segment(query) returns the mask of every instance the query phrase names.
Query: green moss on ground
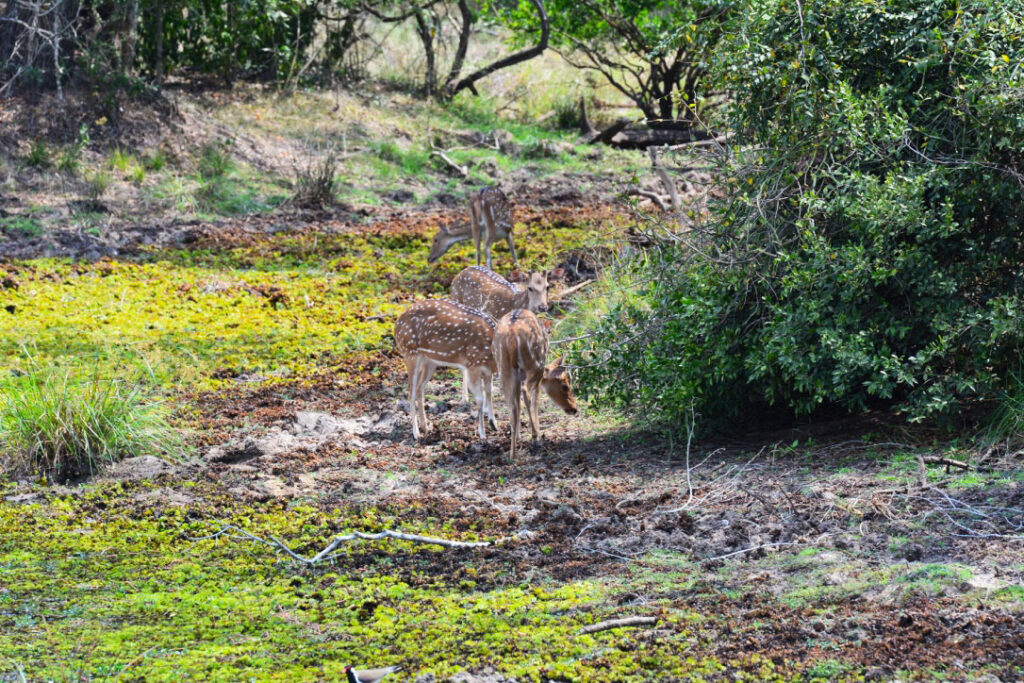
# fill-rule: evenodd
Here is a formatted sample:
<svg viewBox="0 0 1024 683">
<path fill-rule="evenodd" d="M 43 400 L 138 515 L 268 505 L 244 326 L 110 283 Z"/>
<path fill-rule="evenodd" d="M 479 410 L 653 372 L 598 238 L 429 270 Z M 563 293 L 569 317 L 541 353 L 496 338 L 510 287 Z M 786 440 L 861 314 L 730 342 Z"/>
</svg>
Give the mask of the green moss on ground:
<svg viewBox="0 0 1024 683">
<path fill-rule="evenodd" d="M 393 576 L 396 564 L 415 567 L 418 559 L 447 552 L 401 542 L 369 542 L 347 546 L 340 567 L 305 570 L 275 555 L 272 549 L 238 538 L 197 539 L 216 531 L 221 523 L 202 518 L 202 507 L 151 509 L 117 506 L 127 493 L 117 485 L 86 496 L 51 499 L 48 504 L 0 505 L 0 570 L 5 578 L 0 597 L 0 672 L 22 670 L 32 680 L 124 675 L 137 680 L 338 680 L 346 663 L 401 664 L 412 674 L 431 672 L 439 676 L 490 667 L 521 680 L 555 678 L 584 681 L 673 678 L 698 680 L 723 668 L 717 661 L 688 658 L 688 613 L 665 609 L 659 639 L 640 644 L 614 631 L 577 637 L 579 627 L 610 615 L 607 586 L 595 580 L 561 584 L 478 586 L 472 581 L 446 582 L 443 576 L 415 573 L 405 580 Z M 324 528 L 374 530 L 398 523 L 387 510 L 349 509 L 326 515 L 312 508 L 275 505 L 234 506 L 225 519 L 263 537 L 276 536 L 301 552 L 316 552 L 332 535 Z M 489 536 L 404 522 L 409 530 L 470 540 Z M 464 561 L 473 565 L 472 550 Z"/>
<path fill-rule="evenodd" d="M 213 389 L 233 383 L 239 375 L 300 378 L 313 376 L 352 356 L 366 357 L 387 350 L 394 319 L 413 297 L 445 295 L 452 276 L 474 260 L 468 242 L 452 249 L 435 268 L 425 262 L 431 235 L 422 232 L 364 233 L 334 235 L 308 234 L 276 237 L 229 249 L 157 252 L 140 262 L 107 261 L 86 265 L 50 260 L 23 261 L 7 267 L 20 284 L 4 294 L 14 313 L 3 313 L 16 325 L 0 337 L 0 369 L 23 367 L 27 364 L 100 367 L 115 375 L 136 374 L 166 387 Z M 555 226 L 518 225 L 525 267 L 550 267 L 558 252 L 595 244 L 606 238 L 603 225 L 582 224 Z M 496 247 L 498 262 L 505 257 Z"/>
</svg>

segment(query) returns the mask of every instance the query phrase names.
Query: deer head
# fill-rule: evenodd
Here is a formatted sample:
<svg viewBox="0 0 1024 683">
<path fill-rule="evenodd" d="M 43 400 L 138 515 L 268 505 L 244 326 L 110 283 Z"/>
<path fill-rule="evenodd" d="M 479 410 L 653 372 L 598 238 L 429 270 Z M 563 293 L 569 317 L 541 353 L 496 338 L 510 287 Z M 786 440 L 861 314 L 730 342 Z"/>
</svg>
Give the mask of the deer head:
<svg viewBox="0 0 1024 683">
<path fill-rule="evenodd" d="M 471 235 L 470 227 L 468 223 L 463 221 L 447 226 L 442 225 L 434 236 L 430 250 L 427 259 L 428 263 L 433 264 L 455 244 L 460 241 L 469 239 Z"/>
<path fill-rule="evenodd" d="M 563 362 L 563 358 L 559 358 L 545 367 L 541 386 L 550 398 L 569 415 L 577 415 L 578 409 L 572 391 L 568 371 Z"/>
</svg>

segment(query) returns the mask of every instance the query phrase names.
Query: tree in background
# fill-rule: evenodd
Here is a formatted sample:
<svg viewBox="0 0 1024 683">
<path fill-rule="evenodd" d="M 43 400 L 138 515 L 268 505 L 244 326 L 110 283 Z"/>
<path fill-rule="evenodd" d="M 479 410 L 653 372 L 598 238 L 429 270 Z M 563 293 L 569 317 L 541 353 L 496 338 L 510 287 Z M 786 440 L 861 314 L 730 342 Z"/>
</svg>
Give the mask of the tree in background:
<svg viewBox="0 0 1024 683">
<path fill-rule="evenodd" d="M 999 0 L 809 0 L 757 2 L 731 24 L 718 49 L 717 81 L 734 95 L 729 117 L 736 136 L 722 170 L 728 196 L 714 204 L 709 220 L 633 265 L 647 284 L 612 302 L 598 325 L 599 337 L 577 349 L 583 390 L 590 395 L 678 426 L 693 407 L 711 424 L 721 424 L 753 406 L 769 404 L 802 414 L 830 405 L 858 412 L 874 405 L 894 406 L 914 420 L 956 413 L 965 401 L 997 397 L 1019 377 L 1024 331 L 1024 3 Z"/>
<path fill-rule="evenodd" d="M 548 0 L 553 48 L 574 66 L 598 72 L 614 87 L 637 105 L 652 126 L 690 128 L 698 123 L 699 110 L 707 93 L 702 87 L 712 53 L 722 33 L 722 26 L 736 4 L 735 0 Z M 504 9 L 505 22 L 517 36 L 535 27 L 535 20 L 522 1 L 509 7 L 498 1 L 495 6 Z"/>
</svg>

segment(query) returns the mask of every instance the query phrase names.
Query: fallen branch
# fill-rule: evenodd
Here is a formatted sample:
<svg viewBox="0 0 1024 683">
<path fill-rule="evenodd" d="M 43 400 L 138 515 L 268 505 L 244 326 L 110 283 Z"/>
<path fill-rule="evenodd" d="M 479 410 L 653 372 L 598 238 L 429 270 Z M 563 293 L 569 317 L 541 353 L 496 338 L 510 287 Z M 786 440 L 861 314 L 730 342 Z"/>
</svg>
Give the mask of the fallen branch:
<svg viewBox="0 0 1024 683">
<path fill-rule="evenodd" d="M 613 137 L 626 128 L 632 121 L 624 118 L 620 118 L 607 128 L 594 134 L 587 140 L 587 144 L 610 144 Z"/>
<path fill-rule="evenodd" d="M 577 635 L 583 635 L 592 634 L 608 630 L 625 627 L 656 625 L 659 620 L 655 617 L 642 617 L 636 616 L 602 621 L 582 628 L 577 631 Z"/>
<path fill-rule="evenodd" d="M 931 464 L 945 465 L 947 468 L 947 473 L 950 466 L 957 467 L 966 470 L 970 470 L 970 464 L 964 462 L 949 458 L 937 456 L 925 456 L 922 458 L 924 463 Z"/>
<path fill-rule="evenodd" d="M 666 203 L 664 197 L 655 192 L 641 189 L 631 189 L 628 194 L 642 197 L 651 200 L 662 212 L 666 212 L 670 211 L 670 207 Z"/>
<path fill-rule="evenodd" d="M 673 212 L 678 212 L 681 204 L 679 195 L 674 181 L 670 176 L 664 167 L 658 155 L 658 147 L 652 145 L 647 148 L 648 153 L 653 169 L 658 175 L 670 198 L 671 206 Z"/>
<path fill-rule="evenodd" d="M 387 538 L 454 549 L 489 547 L 529 537 L 531 532 L 521 532 L 514 536 L 501 538 L 491 541 L 466 542 L 388 530 L 375 533 L 355 532 L 334 537 L 330 543 L 316 555 L 308 558 L 297 554 L 280 540 L 272 536 L 267 540 L 244 530 L 234 525 L 227 525 L 215 533 L 207 536 L 190 539 L 196 541 L 215 539 L 233 532 L 241 535 L 233 537 L 246 539 L 272 547 L 285 553 L 292 559 L 309 566 L 334 558 L 333 552 L 344 543 L 357 540 L 381 540 Z"/>
<path fill-rule="evenodd" d="M 594 281 L 594 280 L 587 279 L 575 285 L 560 292 L 556 301 L 557 302 L 564 300 L 570 295 L 582 289 Z"/>
<path fill-rule="evenodd" d="M 703 559 L 702 562 L 713 562 L 749 552 L 772 547 L 783 547 L 792 545 L 796 542 L 781 542 L 779 543 L 769 543 L 756 546 L 753 546 L 736 551 L 713 557 Z"/>
<path fill-rule="evenodd" d="M 430 151 L 430 156 L 436 156 L 445 162 L 448 166 L 454 170 L 464 178 L 468 178 L 468 167 L 459 165 L 443 152 L 439 150 Z"/>
</svg>

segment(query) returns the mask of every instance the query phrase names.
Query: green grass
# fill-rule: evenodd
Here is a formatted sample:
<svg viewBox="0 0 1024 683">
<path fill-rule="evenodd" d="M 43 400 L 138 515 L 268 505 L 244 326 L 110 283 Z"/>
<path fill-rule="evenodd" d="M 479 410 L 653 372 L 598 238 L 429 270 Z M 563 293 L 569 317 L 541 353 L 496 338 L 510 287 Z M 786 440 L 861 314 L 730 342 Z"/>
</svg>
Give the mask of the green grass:
<svg viewBox="0 0 1024 683">
<path fill-rule="evenodd" d="M 36 140 L 32 142 L 29 152 L 24 159 L 24 165 L 39 168 L 48 168 L 51 164 L 51 154 L 49 148 L 42 140 Z"/>
<path fill-rule="evenodd" d="M 34 217 L 24 216 L 10 216 L 6 217 L 0 217 L 0 231 L 18 236 L 27 237 L 33 237 L 41 235 L 44 231 L 44 227 L 40 221 Z"/>
<path fill-rule="evenodd" d="M 28 374 L 11 376 L 0 383 L 0 465 L 5 470 L 18 474 L 37 473 L 48 479 L 59 480 L 94 473 L 102 466 L 128 456 L 172 453 L 182 442 L 167 421 L 167 409 L 138 384 L 75 373 L 69 370 L 32 368 Z"/>
</svg>

